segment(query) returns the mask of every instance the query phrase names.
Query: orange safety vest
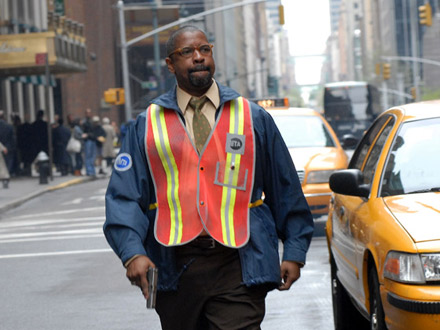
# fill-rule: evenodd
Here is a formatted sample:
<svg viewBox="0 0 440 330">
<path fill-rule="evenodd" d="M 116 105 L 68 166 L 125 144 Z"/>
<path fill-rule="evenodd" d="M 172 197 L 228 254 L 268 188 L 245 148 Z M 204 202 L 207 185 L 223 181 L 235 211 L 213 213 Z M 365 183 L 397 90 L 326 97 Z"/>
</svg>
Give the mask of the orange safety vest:
<svg viewBox="0 0 440 330">
<path fill-rule="evenodd" d="M 158 242 L 166 246 L 173 246 L 185 244 L 196 238 L 204 230 L 217 241 L 227 246 L 238 248 L 246 244 L 249 238 L 249 212 L 250 202 L 254 179 L 255 157 L 254 133 L 249 101 L 240 97 L 225 103 L 219 114 L 213 129 L 200 155 L 197 151 L 187 132 L 184 124 L 176 111 L 153 104 L 147 109 L 146 124 L 146 153 L 155 188 L 157 207 L 155 226 L 155 236 Z"/>
</svg>

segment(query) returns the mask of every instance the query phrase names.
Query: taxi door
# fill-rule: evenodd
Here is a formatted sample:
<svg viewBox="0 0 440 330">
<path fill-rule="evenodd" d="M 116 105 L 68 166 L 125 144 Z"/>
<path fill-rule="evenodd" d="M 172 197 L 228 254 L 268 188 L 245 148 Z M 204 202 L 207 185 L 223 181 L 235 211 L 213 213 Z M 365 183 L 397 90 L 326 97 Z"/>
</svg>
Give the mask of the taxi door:
<svg viewBox="0 0 440 330">
<path fill-rule="evenodd" d="M 368 228 L 374 225 L 375 220 L 370 205 L 378 197 L 371 194 L 378 191 L 372 187 L 373 181 L 375 175 L 380 175 L 376 170 L 378 165 L 378 161 L 383 150 L 384 145 L 395 121 L 394 117 L 390 115 L 382 117 L 374 123 L 364 136 L 356 150 L 349 164 L 349 168 L 361 170 L 363 175 L 363 184 L 370 185 L 370 195 L 368 198 L 362 197 L 340 195 L 336 194 L 334 200 L 332 225 L 333 229 L 333 243 L 335 250 L 334 256 L 339 270 L 338 277 L 350 294 L 363 305 L 366 298 L 363 288 L 363 277 L 365 272 L 363 272 L 363 261 L 368 233 Z"/>
</svg>

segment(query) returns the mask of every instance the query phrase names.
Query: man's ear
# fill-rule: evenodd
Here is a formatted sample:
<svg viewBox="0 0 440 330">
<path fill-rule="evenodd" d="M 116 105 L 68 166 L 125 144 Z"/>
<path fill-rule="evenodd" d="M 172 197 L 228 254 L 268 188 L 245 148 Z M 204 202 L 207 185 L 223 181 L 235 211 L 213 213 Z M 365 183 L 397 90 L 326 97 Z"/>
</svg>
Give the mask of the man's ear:
<svg viewBox="0 0 440 330">
<path fill-rule="evenodd" d="M 166 57 L 165 59 L 169 72 L 173 74 L 175 73 L 175 71 L 172 59 L 170 57 Z"/>
</svg>

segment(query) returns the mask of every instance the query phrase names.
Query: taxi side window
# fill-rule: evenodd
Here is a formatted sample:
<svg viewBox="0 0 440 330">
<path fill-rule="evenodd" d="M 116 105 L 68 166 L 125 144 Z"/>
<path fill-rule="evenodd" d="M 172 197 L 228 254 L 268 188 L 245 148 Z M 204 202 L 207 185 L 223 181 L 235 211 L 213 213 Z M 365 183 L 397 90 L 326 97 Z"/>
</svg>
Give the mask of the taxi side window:
<svg viewBox="0 0 440 330">
<path fill-rule="evenodd" d="M 357 151 L 354 155 L 350 163 L 349 168 L 359 169 L 363 172 L 364 178 L 364 184 L 370 184 L 373 178 L 377 163 L 381 153 L 384 144 L 395 122 L 395 118 L 391 115 L 384 116 L 374 123 L 365 135 L 361 142 Z"/>
</svg>

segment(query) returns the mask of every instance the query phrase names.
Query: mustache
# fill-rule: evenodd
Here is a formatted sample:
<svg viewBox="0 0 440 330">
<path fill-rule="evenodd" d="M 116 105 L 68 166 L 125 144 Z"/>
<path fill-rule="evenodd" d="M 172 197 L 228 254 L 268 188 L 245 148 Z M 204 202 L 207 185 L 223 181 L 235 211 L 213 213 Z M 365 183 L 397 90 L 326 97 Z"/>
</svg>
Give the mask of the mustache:
<svg viewBox="0 0 440 330">
<path fill-rule="evenodd" d="M 203 65 L 196 65 L 196 66 L 190 69 L 188 69 L 188 72 L 191 73 L 201 71 L 206 71 L 211 72 L 210 67 Z"/>
</svg>

